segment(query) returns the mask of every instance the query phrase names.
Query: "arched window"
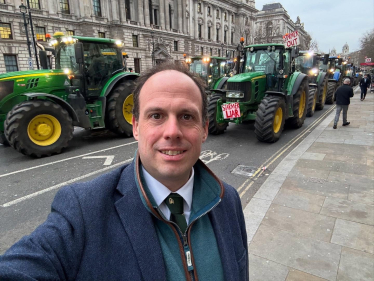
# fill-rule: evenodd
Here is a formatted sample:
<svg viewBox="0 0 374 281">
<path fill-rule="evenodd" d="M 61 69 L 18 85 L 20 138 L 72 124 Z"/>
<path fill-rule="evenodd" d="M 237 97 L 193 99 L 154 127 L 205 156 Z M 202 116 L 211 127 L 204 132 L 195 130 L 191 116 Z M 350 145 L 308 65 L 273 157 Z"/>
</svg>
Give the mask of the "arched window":
<svg viewBox="0 0 374 281">
<path fill-rule="evenodd" d="M 219 19 L 219 9 L 217 9 L 216 12 L 216 18 Z"/>
<path fill-rule="evenodd" d="M 153 24 L 153 16 L 152 1 L 150 0 L 148 1 L 149 7 L 149 12 L 150 24 Z"/>
<path fill-rule="evenodd" d="M 209 17 L 211 14 L 211 9 L 209 5 L 207 8 L 207 13 Z"/>
<path fill-rule="evenodd" d="M 201 3 L 198 3 L 197 6 L 197 12 L 200 13 L 201 13 Z"/>
</svg>

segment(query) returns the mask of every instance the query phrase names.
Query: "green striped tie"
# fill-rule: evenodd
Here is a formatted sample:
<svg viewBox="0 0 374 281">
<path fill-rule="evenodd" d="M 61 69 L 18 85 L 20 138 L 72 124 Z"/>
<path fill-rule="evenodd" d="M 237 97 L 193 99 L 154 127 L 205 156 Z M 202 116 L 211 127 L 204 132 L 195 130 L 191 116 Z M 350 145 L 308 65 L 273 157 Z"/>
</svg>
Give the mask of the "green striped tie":
<svg viewBox="0 0 374 281">
<path fill-rule="evenodd" d="M 170 193 L 170 194 L 165 200 L 165 202 L 169 209 L 171 213 L 170 220 L 174 222 L 178 225 L 182 232 L 183 233 L 184 233 L 187 227 L 187 225 L 185 217 L 183 213 L 183 197 L 176 193 Z"/>
</svg>

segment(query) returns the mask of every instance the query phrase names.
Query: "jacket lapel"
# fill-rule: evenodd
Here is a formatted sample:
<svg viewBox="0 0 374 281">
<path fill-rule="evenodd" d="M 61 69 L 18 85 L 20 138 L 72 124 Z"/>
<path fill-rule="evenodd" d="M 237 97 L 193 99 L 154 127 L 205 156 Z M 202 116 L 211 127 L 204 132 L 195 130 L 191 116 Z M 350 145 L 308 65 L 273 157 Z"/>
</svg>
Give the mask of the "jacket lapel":
<svg viewBox="0 0 374 281">
<path fill-rule="evenodd" d="M 161 248 L 159 242 L 151 214 L 145 207 L 141 199 L 135 182 L 134 169 L 134 161 L 123 172 L 117 188 L 123 195 L 120 199 L 116 201 L 115 206 L 125 230 L 128 236 L 135 254 L 142 274 L 143 280 L 166 280 L 166 275 Z"/>
</svg>

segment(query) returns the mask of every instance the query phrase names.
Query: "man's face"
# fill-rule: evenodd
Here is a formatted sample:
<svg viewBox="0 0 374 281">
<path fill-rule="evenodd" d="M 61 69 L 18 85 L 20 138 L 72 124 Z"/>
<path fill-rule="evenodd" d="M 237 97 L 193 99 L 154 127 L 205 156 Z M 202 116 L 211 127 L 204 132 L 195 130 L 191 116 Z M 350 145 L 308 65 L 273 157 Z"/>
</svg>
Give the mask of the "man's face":
<svg viewBox="0 0 374 281">
<path fill-rule="evenodd" d="M 186 75 L 177 71 L 172 70 L 159 72 L 146 81 L 140 92 L 139 101 L 139 118 L 138 122 L 133 116 L 133 133 L 136 140 L 138 140 L 138 151 L 143 166 L 153 177 L 171 190 L 176 191 L 188 181 L 192 167 L 198 159 L 201 151 L 201 145 L 206 139 L 208 132 L 208 120 L 203 127 L 202 120 L 202 98 L 199 89 L 193 81 Z"/>
</svg>

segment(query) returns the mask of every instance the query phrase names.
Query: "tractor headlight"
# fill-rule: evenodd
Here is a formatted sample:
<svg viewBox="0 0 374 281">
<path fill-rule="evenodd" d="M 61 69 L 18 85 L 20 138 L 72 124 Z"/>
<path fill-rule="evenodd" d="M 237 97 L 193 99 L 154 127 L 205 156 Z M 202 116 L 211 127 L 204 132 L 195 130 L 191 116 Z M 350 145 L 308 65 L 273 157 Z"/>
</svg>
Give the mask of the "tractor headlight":
<svg viewBox="0 0 374 281">
<path fill-rule="evenodd" d="M 336 70 L 332 68 L 333 69 L 330 69 L 331 74 L 332 73 Z"/>
<path fill-rule="evenodd" d="M 250 47 L 250 52 L 253 52 L 254 50 L 254 48 L 252 47 Z"/>
<path fill-rule="evenodd" d="M 213 81 L 210 79 L 208 79 L 208 83 L 211 83 Z"/>
<path fill-rule="evenodd" d="M 283 69 L 280 69 L 279 72 L 280 76 L 281 75 L 284 73 Z"/>
<path fill-rule="evenodd" d="M 229 98 L 244 98 L 244 93 L 242 92 L 226 92 L 226 97 Z"/>
<path fill-rule="evenodd" d="M 64 72 L 67 76 L 68 75 L 71 73 L 70 69 L 66 68 L 65 67 Z"/>
</svg>

